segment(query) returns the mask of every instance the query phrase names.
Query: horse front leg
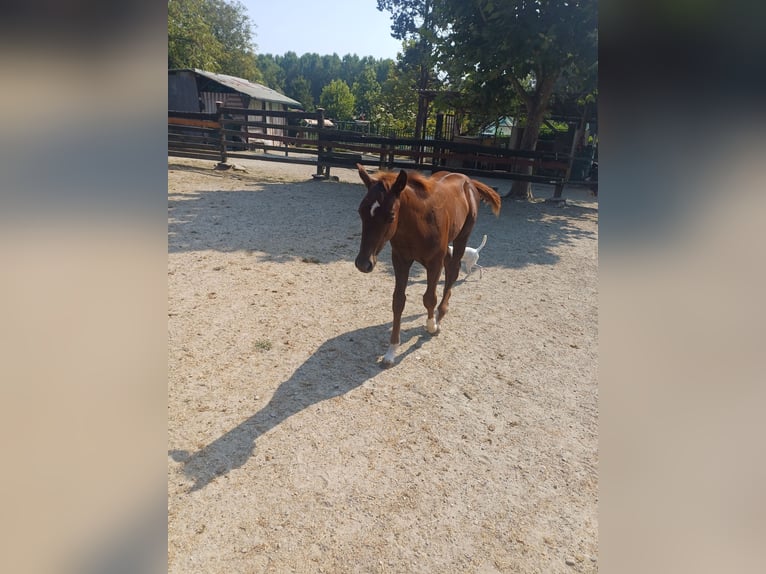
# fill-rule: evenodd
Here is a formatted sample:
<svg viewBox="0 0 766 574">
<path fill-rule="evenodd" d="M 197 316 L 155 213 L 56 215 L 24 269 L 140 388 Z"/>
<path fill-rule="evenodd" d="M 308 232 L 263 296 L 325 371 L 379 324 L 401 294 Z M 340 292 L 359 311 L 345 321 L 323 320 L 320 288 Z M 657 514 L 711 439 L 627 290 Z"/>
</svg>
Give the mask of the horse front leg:
<svg viewBox="0 0 766 574">
<path fill-rule="evenodd" d="M 410 269 L 413 261 L 404 259 L 392 253 L 393 264 L 395 273 L 395 287 L 392 300 L 393 321 L 389 348 L 382 361 L 385 366 L 389 366 L 393 365 L 396 352 L 400 344 L 400 336 L 401 318 L 406 300 L 406 290 Z"/>
<path fill-rule="evenodd" d="M 426 267 L 427 275 L 427 286 L 425 294 L 423 296 L 423 303 L 426 308 L 428 313 L 426 327 L 427 331 L 433 335 L 439 333 L 439 324 L 434 312 L 437 300 L 436 291 L 441 274 L 442 268 L 442 259 L 437 259 Z"/>
</svg>

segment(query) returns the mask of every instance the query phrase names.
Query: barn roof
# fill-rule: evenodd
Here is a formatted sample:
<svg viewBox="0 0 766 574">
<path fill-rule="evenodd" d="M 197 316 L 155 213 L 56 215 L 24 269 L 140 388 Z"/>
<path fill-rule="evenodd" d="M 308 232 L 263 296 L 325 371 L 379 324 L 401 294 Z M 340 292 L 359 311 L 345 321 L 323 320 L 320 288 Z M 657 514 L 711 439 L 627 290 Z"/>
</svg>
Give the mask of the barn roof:
<svg viewBox="0 0 766 574">
<path fill-rule="evenodd" d="M 301 103 L 279 92 L 261 84 L 237 77 L 228 75 L 210 72 L 195 68 L 193 69 L 181 69 L 169 70 L 169 72 L 187 71 L 191 71 L 198 75 L 214 81 L 238 92 L 243 93 L 260 101 L 265 101 L 281 103 L 291 106 L 303 108 Z"/>
</svg>

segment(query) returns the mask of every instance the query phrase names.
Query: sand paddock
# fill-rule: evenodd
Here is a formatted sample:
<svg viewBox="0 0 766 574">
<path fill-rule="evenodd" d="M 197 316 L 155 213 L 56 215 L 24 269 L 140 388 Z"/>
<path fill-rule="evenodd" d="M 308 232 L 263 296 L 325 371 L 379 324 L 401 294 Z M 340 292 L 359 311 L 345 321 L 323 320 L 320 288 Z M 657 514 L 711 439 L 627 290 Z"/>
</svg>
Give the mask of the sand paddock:
<svg viewBox="0 0 766 574">
<path fill-rule="evenodd" d="M 497 219 L 483 204 L 469 245 L 476 246 L 485 232 L 489 238 L 480 258 L 485 273 L 458 279 L 440 335 L 432 337 L 425 330 L 425 271 L 413 265 L 402 324 L 402 343 L 395 367 L 381 370 L 379 362 L 388 345 L 394 277 L 387 246 L 374 272 L 365 276 L 353 267 L 361 229 L 356 209 L 364 189 L 354 170 L 332 169 L 341 181 L 311 181 L 312 167 L 253 161 L 238 162 L 247 170 L 214 171 L 211 162 L 169 158 L 168 571 L 172 573 L 295 572 L 515 572 L 597 572 L 598 429 L 597 318 L 598 203 L 583 190 L 565 190 L 566 208 L 540 202 L 505 201 Z M 510 182 L 482 180 L 507 192 Z"/>
</svg>

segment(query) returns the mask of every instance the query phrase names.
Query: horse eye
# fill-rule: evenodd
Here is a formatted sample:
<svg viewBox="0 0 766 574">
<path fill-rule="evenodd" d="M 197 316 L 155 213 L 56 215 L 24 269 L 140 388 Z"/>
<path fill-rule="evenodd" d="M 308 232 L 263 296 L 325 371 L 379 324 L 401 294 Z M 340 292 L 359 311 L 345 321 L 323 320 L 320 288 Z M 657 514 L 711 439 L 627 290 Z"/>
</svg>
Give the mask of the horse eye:
<svg viewBox="0 0 766 574">
<path fill-rule="evenodd" d="M 389 212 L 387 215 L 387 222 L 389 223 L 393 222 L 395 218 L 395 214 L 393 212 Z"/>
</svg>

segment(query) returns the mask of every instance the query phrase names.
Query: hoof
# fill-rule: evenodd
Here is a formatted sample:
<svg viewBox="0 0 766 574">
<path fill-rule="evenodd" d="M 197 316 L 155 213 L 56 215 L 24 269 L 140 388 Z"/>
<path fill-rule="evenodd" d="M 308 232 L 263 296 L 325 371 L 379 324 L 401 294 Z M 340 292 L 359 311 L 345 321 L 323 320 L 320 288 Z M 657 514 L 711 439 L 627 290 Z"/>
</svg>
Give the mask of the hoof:
<svg viewBox="0 0 766 574">
<path fill-rule="evenodd" d="M 439 333 L 440 329 L 439 324 L 433 319 L 427 319 L 426 329 L 431 335 L 435 335 Z"/>
<path fill-rule="evenodd" d="M 394 361 L 396 352 L 398 345 L 391 345 L 385 355 L 382 359 L 381 364 L 382 367 L 386 368 L 394 365 Z"/>
</svg>

